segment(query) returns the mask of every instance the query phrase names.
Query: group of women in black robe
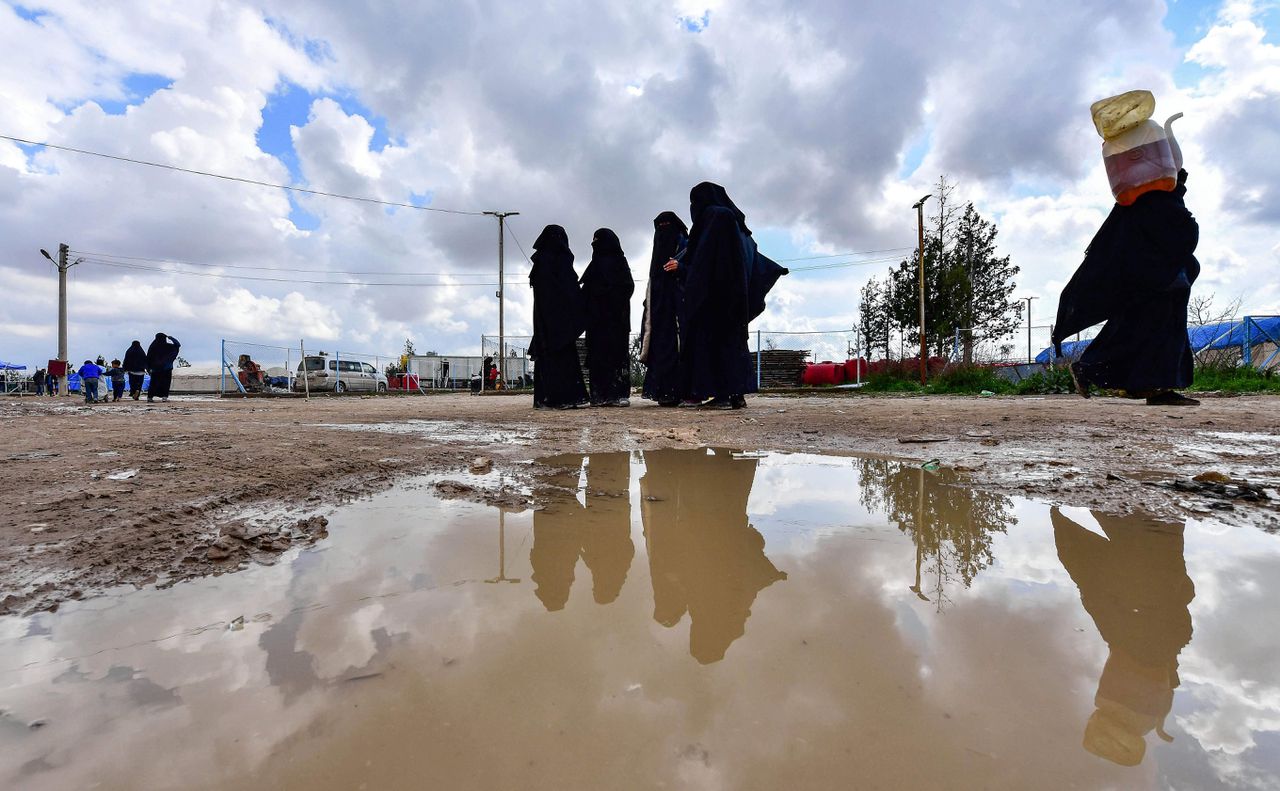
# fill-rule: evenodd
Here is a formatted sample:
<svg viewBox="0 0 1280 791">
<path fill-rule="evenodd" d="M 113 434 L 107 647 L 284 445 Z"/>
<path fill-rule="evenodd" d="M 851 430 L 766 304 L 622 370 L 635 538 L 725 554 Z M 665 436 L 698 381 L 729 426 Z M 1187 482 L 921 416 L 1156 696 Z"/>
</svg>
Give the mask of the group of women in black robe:
<svg viewBox="0 0 1280 791">
<path fill-rule="evenodd" d="M 759 253 L 743 215 L 720 185 L 703 181 L 690 192 L 691 231 L 675 212 L 666 211 L 657 216 L 641 333 L 640 361 L 648 366 L 641 394 L 663 406 L 693 406 L 715 409 L 744 408 L 746 395 L 758 389 L 748 349 L 748 324 L 764 310 L 764 298 L 786 269 Z M 617 235 L 607 227 L 595 231 L 592 258 L 580 281 L 576 279 L 567 235 L 562 227 L 549 224 L 536 241 L 530 280 L 534 293 L 534 335 L 529 352 L 536 362 L 534 408 L 573 408 L 587 405 L 628 406 L 630 389 L 630 301 L 635 285 Z M 576 342 L 585 330 L 589 391 L 583 379 Z"/>
</svg>

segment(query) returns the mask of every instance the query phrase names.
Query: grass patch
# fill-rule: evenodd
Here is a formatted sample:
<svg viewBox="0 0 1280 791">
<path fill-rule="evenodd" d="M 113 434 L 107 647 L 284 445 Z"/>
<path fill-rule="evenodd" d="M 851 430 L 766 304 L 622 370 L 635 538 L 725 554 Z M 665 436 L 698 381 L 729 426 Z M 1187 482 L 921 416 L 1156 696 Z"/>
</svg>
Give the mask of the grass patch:
<svg viewBox="0 0 1280 791">
<path fill-rule="evenodd" d="M 1049 371 L 1038 372 L 1022 380 L 1015 385 L 1014 392 L 1020 395 L 1069 394 L 1076 392 L 1069 371 L 1066 366 L 1059 366 Z"/>
<path fill-rule="evenodd" d="M 926 391 L 932 394 L 979 394 L 985 391 L 996 394 L 1008 394 L 1014 392 L 1014 384 L 995 374 L 992 369 L 978 366 L 953 366 L 944 370 L 930 381 Z"/>
<path fill-rule="evenodd" d="M 1232 393 L 1280 393 L 1280 378 L 1273 370 L 1261 371 L 1250 367 L 1228 368 L 1217 366 L 1196 368 L 1193 383 L 1189 389 L 1195 391 L 1218 391 Z"/>
</svg>

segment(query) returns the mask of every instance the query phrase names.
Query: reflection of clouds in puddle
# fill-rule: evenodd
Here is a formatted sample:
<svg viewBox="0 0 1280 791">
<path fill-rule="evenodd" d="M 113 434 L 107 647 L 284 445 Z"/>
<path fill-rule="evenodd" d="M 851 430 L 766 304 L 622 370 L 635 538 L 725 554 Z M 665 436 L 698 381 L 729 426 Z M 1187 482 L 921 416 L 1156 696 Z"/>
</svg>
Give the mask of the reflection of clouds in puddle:
<svg viewBox="0 0 1280 791">
<path fill-rule="evenodd" d="M 676 553 L 691 563 L 655 567 L 694 592 L 693 607 L 669 628 L 656 621 L 643 492 L 655 491 L 637 454 L 619 482 L 631 497 L 599 498 L 589 474 L 605 472 L 607 457 L 574 467 L 571 484 L 582 497 L 582 526 L 627 517 L 635 553 L 613 603 L 597 604 L 591 567 L 579 557 L 563 608 L 548 614 L 533 593 L 531 554 L 536 512 L 499 518 L 494 508 L 437 500 L 418 482 L 335 511 L 323 550 L 289 554 L 275 566 L 71 605 L 31 630 L 27 619 L 0 619 L 0 668 L 43 663 L 0 678 L 9 710 L 51 722 L 15 745 L 26 758 L 45 756 L 53 767 L 20 787 L 79 787 L 91 782 L 172 787 L 195 775 L 221 785 L 278 785 L 305 770 L 322 784 L 392 786 L 430 777 L 442 787 L 530 787 L 571 776 L 579 786 L 719 785 L 725 787 L 826 786 L 855 766 L 866 785 L 1035 785 L 1047 777 L 1069 778 L 1080 787 L 1120 787 L 1162 771 L 1179 783 L 1172 759 L 1197 742 L 1213 753 L 1189 758 L 1197 772 L 1255 778 L 1276 759 L 1257 734 L 1280 730 L 1280 666 L 1268 594 L 1280 580 L 1276 538 L 1255 531 L 1186 526 L 1186 566 L 1196 585 L 1194 638 L 1181 654 L 1183 686 L 1174 692 L 1178 725 L 1188 736 L 1167 747 L 1154 740 L 1142 770 L 1120 770 L 1079 748 L 1108 649 L 1059 557 L 1046 504 L 963 489 L 949 473 L 820 457 L 704 458 L 755 473 L 729 485 L 672 490 L 697 501 L 701 514 L 742 519 L 727 535 L 749 538 L 748 520 L 765 540 L 730 564 L 727 550 Z M 691 658 L 691 622 L 707 623 L 703 606 L 730 610 L 746 619 L 719 659 L 705 666 Z M 741 601 L 719 602 L 763 561 L 789 575 Z M 52 694 L 53 680 L 71 667 L 49 659 L 104 650 L 73 665 L 85 679 Z M 223 628 L 147 643 L 241 615 L 248 621 L 238 633 Z M 1091 513 L 1065 512 L 1100 541 L 1106 533 Z M 939 608 L 927 578 L 940 565 L 947 607 Z M 172 759 L 139 766 L 132 756 L 159 752 Z M 918 562 L 929 602 L 916 597 Z M 568 743 L 577 757 L 552 765 Z M 119 668 L 136 668 L 136 678 L 122 681 Z M 914 524 L 920 509 L 938 523 Z M 171 692 L 181 705 L 155 704 Z M 486 584 L 500 574 L 519 583 Z"/>
</svg>

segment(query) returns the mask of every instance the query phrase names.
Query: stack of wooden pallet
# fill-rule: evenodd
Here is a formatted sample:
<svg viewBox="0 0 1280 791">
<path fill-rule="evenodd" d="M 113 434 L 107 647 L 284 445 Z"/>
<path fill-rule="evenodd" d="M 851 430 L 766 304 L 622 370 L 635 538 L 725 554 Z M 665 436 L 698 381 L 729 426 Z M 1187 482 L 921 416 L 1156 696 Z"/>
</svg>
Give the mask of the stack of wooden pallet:
<svg viewBox="0 0 1280 791">
<path fill-rule="evenodd" d="M 803 373 L 810 351 L 806 350 L 774 349 L 765 349 L 760 352 L 760 385 L 762 389 L 773 388 L 788 388 L 800 386 Z M 752 354 L 753 365 L 756 356 Z"/>
</svg>

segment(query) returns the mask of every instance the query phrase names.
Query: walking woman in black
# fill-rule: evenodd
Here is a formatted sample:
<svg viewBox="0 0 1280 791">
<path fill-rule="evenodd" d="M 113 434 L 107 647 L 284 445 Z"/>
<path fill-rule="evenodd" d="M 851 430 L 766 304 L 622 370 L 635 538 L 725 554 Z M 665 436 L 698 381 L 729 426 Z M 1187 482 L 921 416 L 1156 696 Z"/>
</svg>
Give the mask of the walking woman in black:
<svg viewBox="0 0 1280 791">
<path fill-rule="evenodd" d="M 147 350 L 147 364 L 151 377 L 147 401 L 152 403 L 156 398 L 168 402 L 173 370 L 180 349 L 180 342 L 175 338 L 162 332 L 157 334 Z"/>
<path fill-rule="evenodd" d="M 597 406 L 629 406 L 630 382 L 629 334 L 630 330 L 630 299 L 634 291 L 632 275 L 616 234 L 606 227 L 595 231 L 592 244 L 593 256 L 581 279 L 587 314 L 586 341 L 591 403 Z"/>
<path fill-rule="evenodd" d="M 565 410 L 587 404 L 587 394 L 577 353 L 576 340 L 583 332 L 585 321 L 583 298 L 573 266 L 574 257 L 569 247 L 567 233 L 560 225 L 547 225 L 534 244 L 533 265 L 529 277 L 534 294 L 533 321 L 534 333 L 528 350 L 536 365 L 534 381 L 534 405 L 536 409 L 560 408 Z"/>
<path fill-rule="evenodd" d="M 654 219 L 655 231 L 641 333 L 641 348 L 639 358 L 647 367 L 642 393 L 645 398 L 656 401 L 662 406 L 678 406 L 683 391 L 678 330 L 678 314 L 683 295 L 684 273 L 679 266 L 679 258 L 683 256 L 688 240 L 687 226 L 674 212 L 664 211 Z"/>
</svg>

